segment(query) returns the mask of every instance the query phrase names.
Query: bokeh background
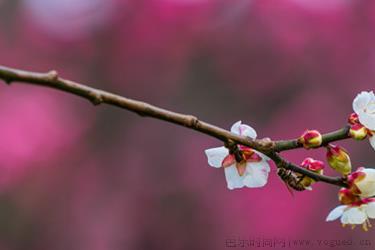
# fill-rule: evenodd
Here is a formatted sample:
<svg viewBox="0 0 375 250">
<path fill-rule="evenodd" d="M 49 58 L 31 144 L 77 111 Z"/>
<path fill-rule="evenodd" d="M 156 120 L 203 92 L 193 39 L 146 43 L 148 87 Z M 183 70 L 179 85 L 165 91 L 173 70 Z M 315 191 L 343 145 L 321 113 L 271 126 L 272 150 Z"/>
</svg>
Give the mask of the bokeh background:
<svg viewBox="0 0 375 250">
<path fill-rule="evenodd" d="M 228 128 L 238 119 L 253 126 L 261 137 L 277 139 L 295 138 L 309 127 L 325 132 L 341 128 L 352 111 L 351 102 L 359 91 L 374 89 L 375 69 L 375 2 L 346 0 L 139 0 L 0 0 L 0 64 L 36 71 L 55 69 L 64 77 L 180 112 L 193 114 L 206 121 Z M 293 243 L 289 249 L 375 249 L 375 231 L 364 232 L 341 227 L 339 222 L 325 223 L 328 212 L 338 205 L 336 187 L 322 184 L 315 185 L 313 192 L 296 193 L 293 198 L 276 175 L 274 166 L 267 186 L 260 189 L 245 189 L 229 191 L 226 187 L 223 171 L 209 167 L 203 149 L 221 145 L 219 141 L 196 132 L 105 105 L 94 108 L 88 101 L 55 90 L 21 84 L 1 85 L 0 90 L 0 249 L 109 250 L 140 249 L 231 249 L 227 241 L 258 240 L 262 245 L 245 249 L 280 249 L 281 245 L 268 246 L 268 241 L 311 240 L 315 246 Z M 375 155 L 367 141 L 360 143 L 346 141 L 340 144 L 350 150 L 353 166 L 375 166 Z M 324 159 L 325 151 L 321 149 L 314 151 L 297 150 L 282 154 L 298 164 L 307 156 Z M 353 246 L 328 246 L 315 244 L 320 240 L 332 243 L 343 240 L 353 240 Z M 362 247 L 363 240 L 371 244 Z"/>
</svg>

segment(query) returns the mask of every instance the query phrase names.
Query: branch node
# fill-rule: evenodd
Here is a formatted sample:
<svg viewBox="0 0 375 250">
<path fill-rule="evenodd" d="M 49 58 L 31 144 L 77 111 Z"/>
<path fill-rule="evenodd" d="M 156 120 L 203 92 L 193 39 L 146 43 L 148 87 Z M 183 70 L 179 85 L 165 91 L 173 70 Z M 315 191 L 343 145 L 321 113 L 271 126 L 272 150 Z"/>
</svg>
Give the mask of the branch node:
<svg viewBox="0 0 375 250">
<path fill-rule="evenodd" d="M 58 80 L 58 72 L 56 70 L 52 70 L 48 72 L 46 76 L 47 78 L 46 80 L 50 81 L 54 81 Z"/>
<path fill-rule="evenodd" d="M 257 141 L 258 144 L 261 149 L 265 151 L 270 151 L 274 149 L 276 145 L 276 143 L 269 138 L 267 137 L 262 139 L 261 139 Z"/>
<path fill-rule="evenodd" d="M 190 115 L 188 117 L 188 126 L 194 128 L 196 128 L 199 122 L 198 118 L 194 116 Z"/>
<path fill-rule="evenodd" d="M 95 105 L 100 105 L 104 101 L 101 95 L 99 94 L 94 93 L 90 96 L 92 96 L 91 101 L 93 104 L 93 105 L 97 106 Z"/>
</svg>

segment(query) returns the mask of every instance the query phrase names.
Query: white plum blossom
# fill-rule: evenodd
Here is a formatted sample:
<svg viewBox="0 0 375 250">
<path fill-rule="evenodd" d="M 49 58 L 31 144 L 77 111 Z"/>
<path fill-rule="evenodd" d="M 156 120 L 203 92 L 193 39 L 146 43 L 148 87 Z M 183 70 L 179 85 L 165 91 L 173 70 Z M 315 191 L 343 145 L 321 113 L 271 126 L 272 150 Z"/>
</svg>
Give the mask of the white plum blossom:
<svg viewBox="0 0 375 250">
<path fill-rule="evenodd" d="M 337 207 L 331 211 L 325 221 L 332 221 L 340 218 L 341 222 L 343 226 L 348 225 L 355 227 L 355 225 L 362 225 L 362 227 L 366 232 L 370 226 L 371 226 L 369 219 L 375 219 L 375 199 L 364 199 L 357 203 L 346 205 L 341 205 Z"/>
<path fill-rule="evenodd" d="M 218 168 L 224 167 L 224 170 L 228 189 L 241 188 L 245 186 L 250 188 L 263 187 L 267 182 L 270 169 L 268 162 L 270 159 L 262 153 L 245 146 L 239 145 L 238 148 L 239 160 L 235 153 L 231 153 L 226 147 L 218 147 L 205 150 L 206 155 L 208 159 L 208 164 L 213 167 Z M 255 139 L 257 135 L 255 130 L 251 127 L 238 121 L 231 128 L 231 132 L 242 136 L 246 136 Z"/>
<path fill-rule="evenodd" d="M 362 168 L 359 168 L 348 176 L 349 185 L 351 186 L 351 190 L 355 193 L 362 198 L 368 198 L 374 196 L 375 196 L 375 169 L 370 168 L 366 168 L 360 167 Z"/>
<path fill-rule="evenodd" d="M 368 92 L 364 91 L 359 94 L 356 97 L 353 102 L 353 108 L 354 112 L 358 115 L 359 122 L 368 129 L 370 137 L 369 136 L 370 143 L 375 150 L 375 96 L 373 91 Z"/>
</svg>

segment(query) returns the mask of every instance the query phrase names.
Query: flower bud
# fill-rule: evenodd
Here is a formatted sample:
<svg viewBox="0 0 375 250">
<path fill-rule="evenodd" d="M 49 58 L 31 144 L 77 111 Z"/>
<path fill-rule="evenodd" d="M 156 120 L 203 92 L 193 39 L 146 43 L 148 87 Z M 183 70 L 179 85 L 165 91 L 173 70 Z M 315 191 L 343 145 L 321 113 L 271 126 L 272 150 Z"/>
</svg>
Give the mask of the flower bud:
<svg viewBox="0 0 375 250">
<path fill-rule="evenodd" d="M 356 124 L 351 125 L 349 132 L 350 137 L 351 137 L 356 140 L 362 140 L 366 138 L 368 133 L 368 132 L 367 128 L 362 125 L 358 123 Z"/>
<path fill-rule="evenodd" d="M 323 162 L 318 160 L 314 160 L 313 158 L 307 157 L 301 164 L 301 166 L 309 170 L 320 174 L 322 173 L 324 168 L 324 164 Z"/>
<path fill-rule="evenodd" d="M 351 163 L 350 158 L 346 150 L 342 147 L 331 144 L 327 146 L 327 155 L 326 153 L 328 163 L 333 169 L 340 173 L 344 175 L 348 175 L 351 171 Z"/>
<path fill-rule="evenodd" d="M 315 130 L 306 130 L 301 136 L 298 140 L 299 143 L 303 145 L 304 149 L 305 147 L 306 149 L 319 147 L 322 143 L 322 137 L 319 131 Z"/>
<path fill-rule="evenodd" d="M 360 168 L 355 172 L 354 172 L 348 176 L 348 182 L 350 190 L 354 193 L 358 195 L 363 198 L 367 198 L 370 197 L 375 196 L 375 169 L 367 168 Z"/>
<path fill-rule="evenodd" d="M 359 197 L 351 192 L 351 190 L 346 188 L 341 188 L 338 194 L 338 198 L 341 203 L 341 204 L 346 205 L 350 205 L 359 202 L 361 200 L 360 197 Z"/>
<path fill-rule="evenodd" d="M 301 167 L 303 167 L 309 170 L 319 174 L 323 174 L 324 163 L 321 161 L 315 160 L 312 158 L 308 157 L 301 163 Z M 306 187 L 309 187 L 316 181 L 311 178 L 306 176 L 305 175 L 301 181 L 301 184 Z"/>
<path fill-rule="evenodd" d="M 352 125 L 356 124 L 360 124 L 359 119 L 359 118 L 358 114 L 354 113 L 351 113 L 349 117 L 348 118 L 348 123 Z"/>
</svg>

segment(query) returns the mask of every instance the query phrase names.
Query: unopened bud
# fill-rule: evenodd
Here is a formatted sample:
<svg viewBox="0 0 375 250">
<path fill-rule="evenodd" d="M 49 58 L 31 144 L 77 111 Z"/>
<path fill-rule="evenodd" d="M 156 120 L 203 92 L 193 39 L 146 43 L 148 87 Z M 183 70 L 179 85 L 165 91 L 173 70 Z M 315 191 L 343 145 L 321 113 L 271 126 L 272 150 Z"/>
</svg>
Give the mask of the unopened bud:
<svg viewBox="0 0 375 250">
<path fill-rule="evenodd" d="M 340 173 L 344 175 L 348 175 L 351 171 L 351 168 L 352 170 L 350 158 L 347 151 L 343 148 L 342 147 L 331 144 L 327 146 L 327 155 L 326 153 L 328 163 L 333 169 Z"/>
<path fill-rule="evenodd" d="M 362 125 L 358 123 L 356 124 L 351 125 L 349 132 L 350 137 L 351 137 L 356 140 L 362 140 L 366 138 L 368 133 L 368 129 Z"/>
<path fill-rule="evenodd" d="M 298 140 L 299 143 L 303 145 L 303 147 L 307 149 L 311 148 L 315 148 L 321 146 L 322 142 L 322 136 L 319 131 L 315 130 L 306 130 L 301 136 Z"/>
<path fill-rule="evenodd" d="M 360 124 L 359 119 L 359 118 L 358 114 L 354 113 L 351 113 L 349 117 L 348 118 L 348 123 L 353 125 L 356 124 Z"/>
<path fill-rule="evenodd" d="M 303 167 L 309 170 L 319 174 L 323 174 L 324 163 L 321 161 L 315 160 L 312 158 L 308 157 L 301 163 L 301 167 Z M 306 187 L 310 187 L 315 181 L 315 180 L 309 177 L 306 176 L 304 176 L 300 183 Z"/>
<path fill-rule="evenodd" d="M 318 160 L 314 160 L 313 158 L 309 157 L 308 156 L 301 164 L 301 166 L 311 171 L 321 174 L 324 168 L 324 164 L 323 162 Z"/>
</svg>

